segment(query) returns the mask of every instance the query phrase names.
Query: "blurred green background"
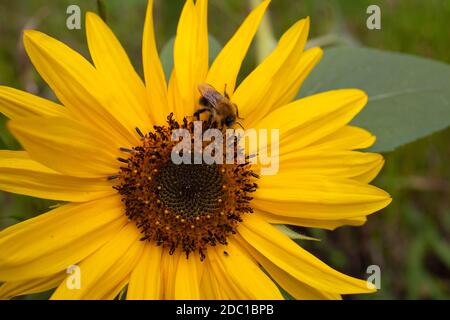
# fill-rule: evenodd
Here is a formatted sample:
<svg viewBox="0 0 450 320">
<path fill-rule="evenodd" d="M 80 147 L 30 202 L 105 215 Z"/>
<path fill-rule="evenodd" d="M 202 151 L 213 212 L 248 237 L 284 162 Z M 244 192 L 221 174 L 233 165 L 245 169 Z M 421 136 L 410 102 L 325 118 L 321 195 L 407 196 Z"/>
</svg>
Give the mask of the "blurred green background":
<svg viewBox="0 0 450 320">
<path fill-rule="evenodd" d="M 381 267 L 381 289 L 377 294 L 348 297 L 354 299 L 450 299 L 450 190 L 450 128 L 385 154 L 387 164 L 374 184 L 390 192 L 394 200 L 388 208 L 370 217 L 363 227 L 343 227 L 332 232 L 317 230 L 301 230 L 306 234 L 321 238 L 320 242 L 302 241 L 302 245 L 337 269 L 353 276 L 367 278 L 366 267 L 373 264 Z M 338 34 L 345 43 L 419 55 L 450 63 L 450 1 L 442 0 L 358 0 L 273 0 L 269 11 L 274 34 L 277 38 L 296 20 L 305 16 L 311 16 L 311 37 L 327 46 L 337 44 L 326 35 Z M 66 25 L 66 8 L 73 3 L 79 5 L 83 13 L 88 10 L 99 11 L 95 0 L 31 1 L 18 1 L 0 0 L 0 84 L 15 87 L 53 99 L 53 95 L 31 67 L 21 44 L 21 29 L 36 28 L 67 43 L 88 57 L 83 24 L 81 30 L 67 30 Z M 140 43 L 146 5 L 146 0 L 105 0 L 106 19 L 127 50 L 137 69 L 141 70 Z M 241 0 L 210 0 L 209 19 L 210 33 L 223 45 L 249 11 L 249 2 Z M 0 192 L 0 229 L 46 211 L 52 202 Z M 178 18 L 184 0 L 155 1 L 155 16 L 158 45 L 160 50 L 175 33 Z M 366 26 L 366 8 L 373 3 L 379 5 L 382 13 L 382 30 L 368 30 Z M 0 149 L 19 149 L 18 145 L 5 128 L 6 118 L 0 118 Z M 253 47 L 241 70 L 243 76 L 256 64 L 256 51 Z"/>
</svg>

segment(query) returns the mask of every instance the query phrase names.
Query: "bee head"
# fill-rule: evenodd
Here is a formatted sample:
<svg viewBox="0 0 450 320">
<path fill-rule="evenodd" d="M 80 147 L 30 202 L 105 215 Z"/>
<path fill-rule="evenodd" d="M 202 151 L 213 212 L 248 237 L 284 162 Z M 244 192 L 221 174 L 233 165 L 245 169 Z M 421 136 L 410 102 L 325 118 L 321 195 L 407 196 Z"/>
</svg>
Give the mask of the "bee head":
<svg viewBox="0 0 450 320">
<path fill-rule="evenodd" d="M 224 123 L 227 127 L 231 127 L 236 121 L 236 117 L 231 115 L 231 116 L 226 117 L 224 121 Z"/>
</svg>

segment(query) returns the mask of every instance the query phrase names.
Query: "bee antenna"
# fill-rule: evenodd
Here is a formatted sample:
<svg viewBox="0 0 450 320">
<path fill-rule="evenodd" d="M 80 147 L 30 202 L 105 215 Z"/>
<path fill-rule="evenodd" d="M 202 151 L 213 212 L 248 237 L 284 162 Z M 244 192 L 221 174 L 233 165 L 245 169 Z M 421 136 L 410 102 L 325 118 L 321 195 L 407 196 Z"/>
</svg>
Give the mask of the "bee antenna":
<svg viewBox="0 0 450 320">
<path fill-rule="evenodd" d="M 224 88 L 224 96 L 228 99 L 230 99 L 230 97 L 227 92 L 227 83 L 225 83 Z"/>
<path fill-rule="evenodd" d="M 244 131 L 245 129 L 242 125 L 241 123 L 237 122 L 236 122 Z"/>
</svg>

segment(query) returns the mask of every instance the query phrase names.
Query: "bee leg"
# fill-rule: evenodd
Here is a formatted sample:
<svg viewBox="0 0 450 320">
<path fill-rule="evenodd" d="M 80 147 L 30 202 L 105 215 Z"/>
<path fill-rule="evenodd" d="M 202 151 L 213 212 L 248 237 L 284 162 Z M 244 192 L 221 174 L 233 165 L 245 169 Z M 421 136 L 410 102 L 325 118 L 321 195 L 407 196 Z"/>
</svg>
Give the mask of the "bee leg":
<svg viewBox="0 0 450 320">
<path fill-rule="evenodd" d="M 212 120 L 213 118 L 211 114 L 208 119 L 208 129 L 210 129 L 212 125 L 212 121 L 214 120 Z"/>
<path fill-rule="evenodd" d="M 205 112 L 210 110 L 207 108 L 203 108 L 201 109 L 200 109 L 194 112 L 194 116 L 198 119 L 196 120 L 200 120 L 200 114 L 204 113 Z"/>
<path fill-rule="evenodd" d="M 214 119 L 213 115 L 211 114 L 208 119 L 208 123 L 209 123 L 208 129 L 210 129 L 214 125 L 216 121 Z"/>
<path fill-rule="evenodd" d="M 214 128 L 214 126 L 216 123 L 216 121 L 210 121 L 208 129 Z"/>
</svg>

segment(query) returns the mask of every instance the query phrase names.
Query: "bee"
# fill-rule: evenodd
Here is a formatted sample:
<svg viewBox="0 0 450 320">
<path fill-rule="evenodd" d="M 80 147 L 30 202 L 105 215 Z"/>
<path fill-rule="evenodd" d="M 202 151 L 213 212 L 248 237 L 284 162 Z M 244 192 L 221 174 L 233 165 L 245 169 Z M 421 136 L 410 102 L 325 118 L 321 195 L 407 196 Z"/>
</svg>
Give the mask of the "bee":
<svg viewBox="0 0 450 320">
<path fill-rule="evenodd" d="M 238 113 L 238 109 L 237 105 L 231 102 L 230 98 L 226 92 L 226 86 L 225 88 L 224 95 L 218 92 L 215 88 L 208 84 L 204 83 L 197 86 L 201 96 L 199 103 L 202 107 L 193 114 L 199 120 L 201 114 L 208 111 L 210 113 L 209 120 L 208 120 L 211 126 L 215 125 L 221 128 L 226 127 L 230 127 L 237 123 L 237 119 L 241 119 Z"/>
</svg>

